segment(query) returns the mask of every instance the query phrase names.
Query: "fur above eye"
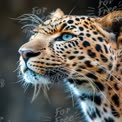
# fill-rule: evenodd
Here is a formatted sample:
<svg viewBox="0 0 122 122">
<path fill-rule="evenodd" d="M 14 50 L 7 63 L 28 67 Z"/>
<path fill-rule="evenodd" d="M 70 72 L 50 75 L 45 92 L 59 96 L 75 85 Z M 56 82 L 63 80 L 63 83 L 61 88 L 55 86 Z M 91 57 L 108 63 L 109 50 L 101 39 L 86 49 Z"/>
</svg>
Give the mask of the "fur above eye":
<svg viewBox="0 0 122 122">
<path fill-rule="evenodd" d="M 75 35 L 74 35 L 70 33 L 63 33 L 63 34 L 55 39 L 55 41 L 67 41 L 72 39 Z"/>
</svg>

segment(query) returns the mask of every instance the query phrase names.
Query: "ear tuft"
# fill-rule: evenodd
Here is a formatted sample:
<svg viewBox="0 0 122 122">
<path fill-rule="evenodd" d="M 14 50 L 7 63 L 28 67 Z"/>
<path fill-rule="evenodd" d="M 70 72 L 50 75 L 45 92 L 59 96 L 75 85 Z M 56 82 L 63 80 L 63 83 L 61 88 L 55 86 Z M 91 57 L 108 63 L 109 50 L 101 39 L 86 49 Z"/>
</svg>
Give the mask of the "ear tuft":
<svg viewBox="0 0 122 122">
<path fill-rule="evenodd" d="M 56 11 L 50 14 L 52 15 L 50 16 L 52 19 L 61 18 L 63 15 L 64 17 L 64 14 L 62 10 L 58 8 L 57 10 L 56 8 Z"/>
<path fill-rule="evenodd" d="M 103 17 L 97 19 L 97 22 L 101 24 L 99 25 L 103 26 L 101 27 L 107 31 L 112 32 L 116 35 L 116 41 L 119 49 L 122 45 L 122 11 L 114 11 L 108 14 Z"/>
</svg>

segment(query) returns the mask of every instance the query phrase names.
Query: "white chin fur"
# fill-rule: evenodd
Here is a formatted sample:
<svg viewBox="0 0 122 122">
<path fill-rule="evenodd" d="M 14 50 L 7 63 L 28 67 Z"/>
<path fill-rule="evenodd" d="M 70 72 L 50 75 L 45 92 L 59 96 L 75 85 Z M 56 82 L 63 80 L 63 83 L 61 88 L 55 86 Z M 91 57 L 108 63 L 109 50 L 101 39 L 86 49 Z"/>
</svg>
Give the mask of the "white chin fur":
<svg viewBox="0 0 122 122">
<path fill-rule="evenodd" d="M 23 78 L 26 83 L 30 83 L 34 85 L 39 84 L 41 84 L 46 85 L 50 83 L 49 79 L 43 76 L 41 76 L 41 75 L 30 70 L 25 71 L 27 72 L 24 71 L 26 68 L 25 62 L 23 60 L 21 56 L 20 59 L 20 68 L 22 75 Z"/>
<path fill-rule="evenodd" d="M 30 70 L 27 70 L 23 75 L 23 77 L 26 83 L 30 83 L 36 85 L 37 84 L 41 84 L 46 85 L 50 83 L 48 79 L 38 74 L 34 73 Z"/>
</svg>

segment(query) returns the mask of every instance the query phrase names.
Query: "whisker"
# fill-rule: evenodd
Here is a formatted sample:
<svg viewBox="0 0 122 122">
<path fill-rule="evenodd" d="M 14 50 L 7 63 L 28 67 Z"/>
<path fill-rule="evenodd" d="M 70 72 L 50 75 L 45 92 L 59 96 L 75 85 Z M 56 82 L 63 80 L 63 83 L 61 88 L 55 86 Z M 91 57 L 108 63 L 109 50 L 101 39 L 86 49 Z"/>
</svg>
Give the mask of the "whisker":
<svg viewBox="0 0 122 122">
<path fill-rule="evenodd" d="M 110 71 L 108 71 L 103 68 L 105 66 L 100 65 L 98 66 L 104 69 L 102 70 L 105 70 L 108 74 L 109 75 L 110 75 L 118 82 L 122 85 L 122 82 L 117 79 Z"/>
<path fill-rule="evenodd" d="M 111 104 L 112 104 L 107 98 L 104 94 L 99 88 L 100 87 L 97 87 L 95 83 L 89 78 L 85 76 L 85 79 L 86 77 L 88 81 L 92 82 L 92 86 L 94 83 L 95 86 L 100 92 L 107 101 Z M 79 74 L 79 73 L 74 70 L 73 71 L 75 72 Z M 95 91 L 94 94 L 96 93 Z M 71 70 L 71 69 L 70 68 L 70 70 Z M 81 75 L 81 74 L 80 73 L 80 75 Z"/>
<path fill-rule="evenodd" d="M 92 9 L 94 10 L 96 9 L 92 7 L 88 7 L 88 9 Z"/>
<path fill-rule="evenodd" d="M 107 81 L 107 84 L 114 92 L 120 99 L 121 103 L 122 101 L 122 97 L 119 96 L 117 92 L 112 86 L 113 85 L 110 85 Z"/>
<path fill-rule="evenodd" d="M 42 88 L 44 95 L 47 99 L 50 104 L 50 100 L 47 92 L 47 88 L 50 88 L 46 85 L 43 85 Z"/>
<path fill-rule="evenodd" d="M 33 14 L 23 14 L 25 15 L 21 15 L 20 17 L 16 18 L 21 21 L 25 21 L 30 20 L 28 21 L 34 22 L 38 24 L 40 24 L 40 22 L 44 22 L 40 20 L 42 19 L 38 19 L 40 18 Z M 35 17 L 36 17 L 36 18 L 35 19 Z"/>
<path fill-rule="evenodd" d="M 44 23 L 44 21 L 36 15 L 34 14 L 33 14 L 37 21 L 38 19 L 39 23 Z"/>
<path fill-rule="evenodd" d="M 35 83 L 34 88 L 33 96 L 31 102 L 31 103 L 35 100 L 38 95 L 40 90 L 38 90 L 38 85 L 36 84 Z M 40 88 L 40 87 L 39 86 L 39 88 Z"/>
<path fill-rule="evenodd" d="M 36 84 L 35 83 L 34 88 L 33 96 L 31 102 L 31 103 L 36 99 L 39 94 L 41 86 L 42 85 Z"/>
<path fill-rule="evenodd" d="M 29 86 L 29 84 L 28 83 L 24 85 L 24 92 L 26 92 Z"/>
<path fill-rule="evenodd" d="M 21 29 L 23 29 L 27 27 L 36 28 L 36 25 L 32 24 L 27 24 L 21 27 Z"/>
<path fill-rule="evenodd" d="M 71 15 L 72 13 L 76 8 L 76 6 L 74 6 L 71 10 L 68 15 Z"/>
<path fill-rule="evenodd" d="M 71 96 L 72 102 L 73 108 L 75 104 L 74 100 L 74 96 L 72 91 L 70 87 L 69 86 L 70 91 L 69 89 Z M 55 69 L 55 70 L 64 74 L 64 72 L 58 69 Z M 72 80 L 73 80 L 73 79 L 72 78 Z"/>
<path fill-rule="evenodd" d="M 19 70 L 20 68 L 20 66 L 19 66 L 14 70 L 12 71 L 15 72 Z"/>
</svg>

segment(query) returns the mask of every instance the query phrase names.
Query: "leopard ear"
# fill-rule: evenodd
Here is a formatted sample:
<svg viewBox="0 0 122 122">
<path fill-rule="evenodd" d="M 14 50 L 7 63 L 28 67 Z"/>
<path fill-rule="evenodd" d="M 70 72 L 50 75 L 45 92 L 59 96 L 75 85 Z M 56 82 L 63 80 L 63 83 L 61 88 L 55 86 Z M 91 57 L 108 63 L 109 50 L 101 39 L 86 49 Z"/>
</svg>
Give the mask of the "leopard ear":
<svg viewBox="0 0 122 122">
<path fill-rule="evenodd" d="M 56 8 L 56 11 L 51 13 L 51 16 L 50 16 L 52 19 L 61 18 L 64 14 L 62 10 L 58 8 L 57 10 Z"/>
<path fill-rule="evenodd" d="M 115 34 L 116 38 L 117 47 L 120 48 L 122 47 L 122 11 L 114 11 L 108 14 L 103 17 L 99 18 L 98 19 L 97 21 L 99 22 L 103 29 L 104 29 L 109 32 L 111 32 Z"/>
</svg>

